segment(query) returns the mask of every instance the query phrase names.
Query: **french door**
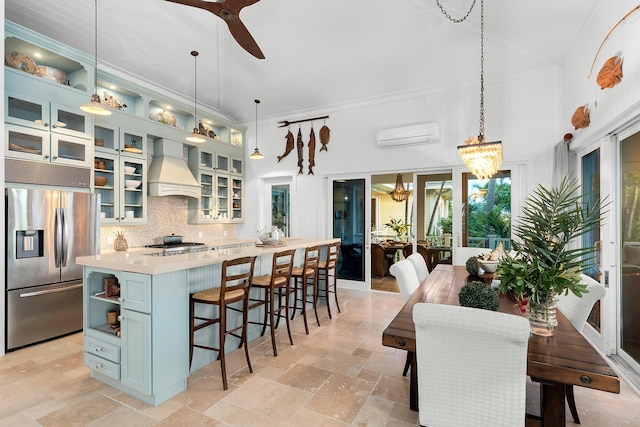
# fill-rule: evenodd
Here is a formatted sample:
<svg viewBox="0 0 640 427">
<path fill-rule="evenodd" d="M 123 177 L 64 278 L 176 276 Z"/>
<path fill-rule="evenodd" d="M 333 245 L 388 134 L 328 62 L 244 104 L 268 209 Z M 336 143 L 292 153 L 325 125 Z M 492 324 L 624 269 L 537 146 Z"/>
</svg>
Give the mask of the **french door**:
<svg viewBox="0 0 640 427">
<path fill-rule="evenodd" d="M 607 290 L 605 298 L 595 304 L 587 320 L 583 332 L 604 354 L 611 354 L 615 352 L 616 340 L 616 323 L 615 318 L 618 269 L 616 260 L 618 248 L 616 236 L 615 200 L 615 145 L 610 138 L 606 137 L 596 143 L 584 148 L 577 153 L 578 161 L 578 176 L 582 185 L 583 203 L 590 205 L 599 197 L 605 199 L 609 203 L 602 213 L 603 220 L 598 228 L 590 233 L 583 235 L 580 244 L 584 247 L 590 246 L 595 248 L 595 257 L 587 266 L 585 273 L 601 283 Z"/>
<path fill-rule="evenodd" d="M 370 269 L 370 229 L 371 213 L 367 206 L 370 199 L 370 176 L 364 177 L 330 177 L 329 184 L 330 211 L 328 215 L 332 237 L 340 238 L 342 242 L 341 247 L 341 252 L 338 264 L 338 278 L 341 286 L 359 289 L 370 289 L 369 273 Z"/>
</svg>

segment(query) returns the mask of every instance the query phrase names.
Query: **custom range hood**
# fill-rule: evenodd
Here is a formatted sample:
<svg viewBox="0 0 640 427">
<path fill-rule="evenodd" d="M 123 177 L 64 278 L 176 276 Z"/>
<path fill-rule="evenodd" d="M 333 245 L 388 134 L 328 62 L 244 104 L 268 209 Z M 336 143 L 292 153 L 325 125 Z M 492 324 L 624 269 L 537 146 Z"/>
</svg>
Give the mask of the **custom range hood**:
<svg viewBox="0 0 640 427">
<path fill-rule="evenodd" d="M 178 142 L 164 139 L 159 139 L 154 142 L 154 155 L 148 170 L 148 196 L 185 196 L 199 198 L 201 193 L 200 187 L 183 158 L 183 144 Z"/>
</svg>

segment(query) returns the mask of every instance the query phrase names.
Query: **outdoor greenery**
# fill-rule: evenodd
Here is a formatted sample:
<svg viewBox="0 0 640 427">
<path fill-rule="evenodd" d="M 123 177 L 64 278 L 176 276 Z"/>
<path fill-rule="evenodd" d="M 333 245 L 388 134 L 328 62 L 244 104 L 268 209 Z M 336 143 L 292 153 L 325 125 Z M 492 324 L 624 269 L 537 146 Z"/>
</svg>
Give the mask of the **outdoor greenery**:
<svg viewBox="0 0 640 427">
<path fill-rule="evenodd" d="M 517 253 L 513 256 L 507 253 L 500 262 L 496 274 L 501 280 L 499 290 L 504 293 L 512 291 L 519 300 L 529 300 L 541 304 L 552 295 L 570 291 L 579 296 L 586 292 L 586 285 L 580 283 L 580 275 L 588 263 L 594 256 L 594 246 L 578 247 L 572 246 L 572 241 L 579 242 L 578 238 L 600 226 L 602 202 L 598 197 L 591 206 L 585 205 L 576 178 L 566 176 L 557 188 L 547 189 L 541 185 L 526 199 L 522 216 L 515 222 L 513 234 L 515 238 L 511 244 Z"/>
<path fill-rule="evenodd" d="M 460 304 L 462 306 L 488 310 L 497 311 L 499 303 L 499 297 L 497 291 L 495 290 L 489 285 L 481 281 L 472 281 L 463 285 L 458 295 Z"/>
<path fill-rule="evenodd" d="M 491 234 L 501 238 L 511 238 L 511 181 L 510 177 L 499 177 L 483 181 L 476 179 L 471 179 L 468 181 L 469 187 L 468 208 L 468 236 L 484 238 Z"/>
</svg>

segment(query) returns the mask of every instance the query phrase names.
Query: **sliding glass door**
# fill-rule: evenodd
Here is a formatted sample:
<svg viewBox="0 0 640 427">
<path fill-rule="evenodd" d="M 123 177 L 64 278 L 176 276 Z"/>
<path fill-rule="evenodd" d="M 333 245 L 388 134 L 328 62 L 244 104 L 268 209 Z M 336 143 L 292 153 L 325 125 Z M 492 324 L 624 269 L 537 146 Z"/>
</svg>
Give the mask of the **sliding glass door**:
<svg viewBox="0 0 640 427">
<path fill-rule="evenodd" d="M 340 281 L 340 285 L 360 289 L 369 289 L 369 284 L 367 279 L 369 244 L 370 227 L 365 226 L 370 222 L 370 212 L 366 207 L 365 200 L 369 200 L 368 178 L 361 178 L 332 178 L 329 182 L 330 186 L 331 210 L 331 223 L 332 237 L 340 238 L 342 242 L 338 268 L 338 277 Z"/>
</svg>

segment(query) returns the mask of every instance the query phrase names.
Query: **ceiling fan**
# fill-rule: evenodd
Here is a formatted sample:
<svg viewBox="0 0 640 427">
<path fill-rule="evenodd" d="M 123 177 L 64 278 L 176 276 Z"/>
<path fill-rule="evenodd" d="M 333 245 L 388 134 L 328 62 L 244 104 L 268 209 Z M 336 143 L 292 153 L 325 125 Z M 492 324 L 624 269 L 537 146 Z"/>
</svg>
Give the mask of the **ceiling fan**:
<svg viewBox="0 0 640 427">
<path fill-rule="evenodd" d="M 239 14 L 243 7 L 252 5 L 261 0 L 225 0 L 214 2 L 211 0 L 165 0 L 167 1 L 203 9 L 215 14 L 226 22 L 233 37 L 247 52 L 260 59 L 266 58 L 248 30 L 239 18 Z"/>
</svg>

